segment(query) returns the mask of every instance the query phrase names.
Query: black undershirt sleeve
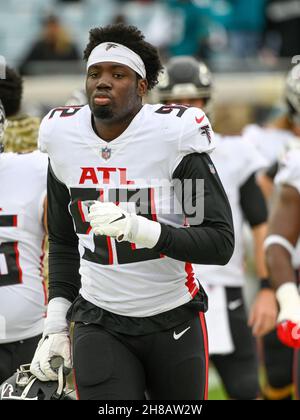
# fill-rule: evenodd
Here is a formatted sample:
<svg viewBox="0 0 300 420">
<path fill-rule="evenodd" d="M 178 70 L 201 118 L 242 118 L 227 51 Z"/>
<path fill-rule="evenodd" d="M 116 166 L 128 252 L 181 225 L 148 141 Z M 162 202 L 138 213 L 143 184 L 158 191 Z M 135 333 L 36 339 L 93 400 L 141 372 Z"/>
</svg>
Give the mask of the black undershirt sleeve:
<svg viewBox="0 0 300 420">
<path fill-rule="evenodd" d="M 267 222 L 268 214 L 267 205 L 263 194 L 261 189 L 258 185 L 256 181 L 256 176 L 254 172 L 240 188 L 240 204 L 244 214 L 245 218 L 249 223 L 251 227 L 254 227 Z"/>
<path fill-rule="evenodd" d="M 200 154 L 195 153 L 185 156 L 174 172 L 173 179 L 178 181 L 181 186 L 181 191 L 176 193 L 183 206 L 183 210 L 188 219 L 189 227 L 183 228 L 175 228 L 168 225 L 162 224 L 162 231 L 158 242 L 154 249 L 172 258 L 182 261 L 186 261 L 199 264 L 214 264 L 223 265 L 227 264 L 231 257 L 234 249 L 234 234 L 231 210 L 227 197 L 215 168 L 208 154 L 204 153 Z M 192 219 L 185 209 L 187 200 L 192 199 L 192 204 L 196 209 L 199 214 L 201 214 L 201 195 L 203 195 L 196 187 L 196 179 L 204 180 L 204 215 L 202 223 L 194 217 Z M 192 189 L 188 192 L 184 182 L 186 180 L 193 180 Z"/>
<path fill-rule="evenodd" d="M 47 186 L 48 208 L 47 212 L 48 218 L 49 244 L 49 300 L 56 297 L 62 297 L 72 302 L 77 296 L 80 288 L 81 282 L 79 271 L 80 259 L 78 248 L 78 238 L 75 232 L 72 218 L 68 210 L 68 206 L 70 201 L 70 196 L 67 187 L 56 178 L 49 162 L 48 171 Z"/>
</svg>

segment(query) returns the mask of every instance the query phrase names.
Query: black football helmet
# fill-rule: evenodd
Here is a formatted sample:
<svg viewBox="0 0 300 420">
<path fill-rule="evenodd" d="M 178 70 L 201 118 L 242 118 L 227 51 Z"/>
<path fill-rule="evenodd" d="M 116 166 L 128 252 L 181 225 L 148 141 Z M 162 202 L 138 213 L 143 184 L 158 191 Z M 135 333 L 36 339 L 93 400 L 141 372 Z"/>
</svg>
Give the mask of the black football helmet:
<svg viewBox="0 0 300 420">
<path fill-rule="evenodd" d="M 190 99 L 203 99 L 207 101 L 211 99 L 212 93 L 212 74 L 204 62 L 198 61 L 193 56 L 178 56 L 170 59 L 165 68 L 161 76 L 157 87 L 160 101 L 166 101 L 189 98 Z"/>
<path fill-rule="evenodd" d="M 71 396 L 72 391 L 65 391 L 65 381 L 63 373 L 63 368 L 59 369 L 58 376 L 58 381 L 50 381 L 44 382 L 39 380 L 33 375 L 31 373 L 29 369 L 31 365 L 21 365 L 17 372 L 3 383 L 0 387 L 0 400 L 74 400 L 75 398 Z"/>
<path fill-rule="evenodd" d="M 7 123 L 5 113 L 5 111 L 2 103 L 0 99 L 0 152 L 1 154 L 4 150 L 4 134 Z"/>
<path fill-rule="evenodd" d="M 292 120 L 295 124 L 300 125 L 300 64 L 295 65 L 287 75 L 285 91 L 285 96 L 288 107 L 289 114 Z"/>
</svg>

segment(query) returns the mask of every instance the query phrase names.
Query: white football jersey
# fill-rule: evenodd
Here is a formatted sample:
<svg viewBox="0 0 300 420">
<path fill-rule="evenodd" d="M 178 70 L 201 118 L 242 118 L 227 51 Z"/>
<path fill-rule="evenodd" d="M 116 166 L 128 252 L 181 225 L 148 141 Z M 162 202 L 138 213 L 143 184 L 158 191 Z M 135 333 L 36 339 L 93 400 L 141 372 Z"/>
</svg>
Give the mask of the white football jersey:
<svg viewBox="0 0 300 420">
<path fill-rule="evenodd" d="M 284 156 L 280 162 L 280 167 L 278 172 L 275 178 L 275 184 L 278 185 L 286 184 L 291 186 L 295 188 L 300 194 L 300 148 L 296 149 L 292 149 Z"/>
<path fill-rule="evenodd" d="M 52 110 L 44 119 L 41 126 L 39 141 L 41 150 L 48 152 L 53 171 L 59 181 L 66 185 L 71 197 L 70 210 L 79 240 L 80 264 L 80 271 L 82 282 L 81 295 L 88 301 L 101 308 L 120 315 L 142 317 L 154 315 L 174 308 L 191 300 L 199 289 L 199 282 L 195 279 L 191 264 L 177 261 L 148 249 L 138 249 L 135 244 L 127 242 L 119 243 L 111 238 L 103 236 L 94 236 L 86 219 L 89 201 L 97 199 L 119 203 L 120 207 L 133 212 L 139 212 L 155 220 L 177 227 L 184 226 L 184 217 L 181 210 L 177 215 L 169 205 L 176 202 L 172 179 L 172 174 L 185 155 L 196 152 L 210 152 L 215 148 L 209 121 L 200 109 L 181 106 L 167 106 L 159 105 L 144 105 L 125 131 L 117 138 L 110 142 L 104 141 L 95 134 L 91 124 L 91 112 L 88 106 L 63 108 Z"/>
<path fill-rule="evenodd" d="M 215 165 L 230 203 L 233 217 L 235 237 L 235 248 L 232 258 L 226 266 L 204 265 L 195 265 L 195 270 L 197 277 L 201 278 L 202 285 L 221 285 L 231 287 L 239 287 L 244 284 L 245 278 L 243 266 L 244 258 L 244 246 L 243 227 L 244 219 L 240 203 L 240 188 L 252 174 L 266 166 L 266 162 L 258 152 L 253 145 L 241 137 L 225 137 L 215 134 L 216 148 L 211 155 L 211 157 Z"/>
<path fill-rule="evenodd" d="M 0 343 L 13 342 L 33 337 L 42 334 L 46 307 L 45 286 L 43 280 L 42 270 L 44 250 L 43 205 L 46 194 L 47 156 L 38 151 L 26 154 L 4 153 L 0 155 L 0 287 Z"/>
<path fill-rule="evenodd" d="M 300 148 L 293 148 L 287 152 L 280 162 L 280 167 L 278 172 L 275 178 L 275 183 L 277 186 L 285 184 L 289 185 L 293 187 L 300 193 Z M 300 265 L 300 241 L 299 239 L 296 249 L 293 260 L 293 266 L 298 269 Z M 299 139 L 298 142 L 300 143 Z"/>
<path fill-rule="evenodd" d="M 268 167 L 272 165 L 278 161 L 282 157 L 288 146 L 288 143 L 294 139 L 295 137 L 290 131 L 276 128 L 271 128 L 263 127 L 253 124 L 252 124 L 245 127 L 243 131 L 243 137 L 253 144 L 259 152 L 267 162 Z"/>
</svg>

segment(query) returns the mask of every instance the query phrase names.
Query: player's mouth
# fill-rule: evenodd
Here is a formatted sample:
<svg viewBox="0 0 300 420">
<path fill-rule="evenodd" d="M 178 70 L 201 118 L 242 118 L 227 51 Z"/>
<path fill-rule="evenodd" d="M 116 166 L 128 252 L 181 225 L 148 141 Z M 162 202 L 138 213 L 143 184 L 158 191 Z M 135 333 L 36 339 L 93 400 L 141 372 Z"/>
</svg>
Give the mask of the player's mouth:
<svg viewBox="0 0 300 420">
<path fill-rule="evenodd" d="M 98 95 L 94 97 L 94 101 L 95 105 L 106 105 L 110 103 L 111 102 L 111 98 L 107 95 Z"/>
</svg>

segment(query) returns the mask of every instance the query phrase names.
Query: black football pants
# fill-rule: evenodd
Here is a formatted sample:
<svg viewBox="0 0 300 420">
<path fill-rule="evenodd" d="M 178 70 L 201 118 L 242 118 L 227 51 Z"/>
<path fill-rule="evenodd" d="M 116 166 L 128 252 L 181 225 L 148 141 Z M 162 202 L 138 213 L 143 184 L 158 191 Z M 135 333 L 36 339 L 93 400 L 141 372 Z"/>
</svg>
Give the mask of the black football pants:
<svg viewBox="0 0 300 420">
<path fill-rule="evenodd" d="M 207 336 L 204 316 L 201 312 L 199 315 L 174 328 L 142 336 L 131 336 L 105 330 L 100 325 L 76 323 L 74 328 L 73 349 L 74 373 L 78 398 L 84 400 L 144 400 L 145 398 L 153 400 L 202 400 L 207 398 L 208 359 Z"/>
<path fill-rule="evenodd" d="M 292 398 L 293 390 L 293 383 L 294 385 L 295 397 L 298 401 L 300 398 L 300 351 L 288 347 L 281 343 L 277 336 L 276 330 L 273 330 L 272 332 L 263 337 L 263 353 L 262 361 L 265 367 L 267 382 L 264 387 L 263 392 L 266 398 L 272 400 L 272 399 L 277 400 L 289 398 Z"/>
</svg>

